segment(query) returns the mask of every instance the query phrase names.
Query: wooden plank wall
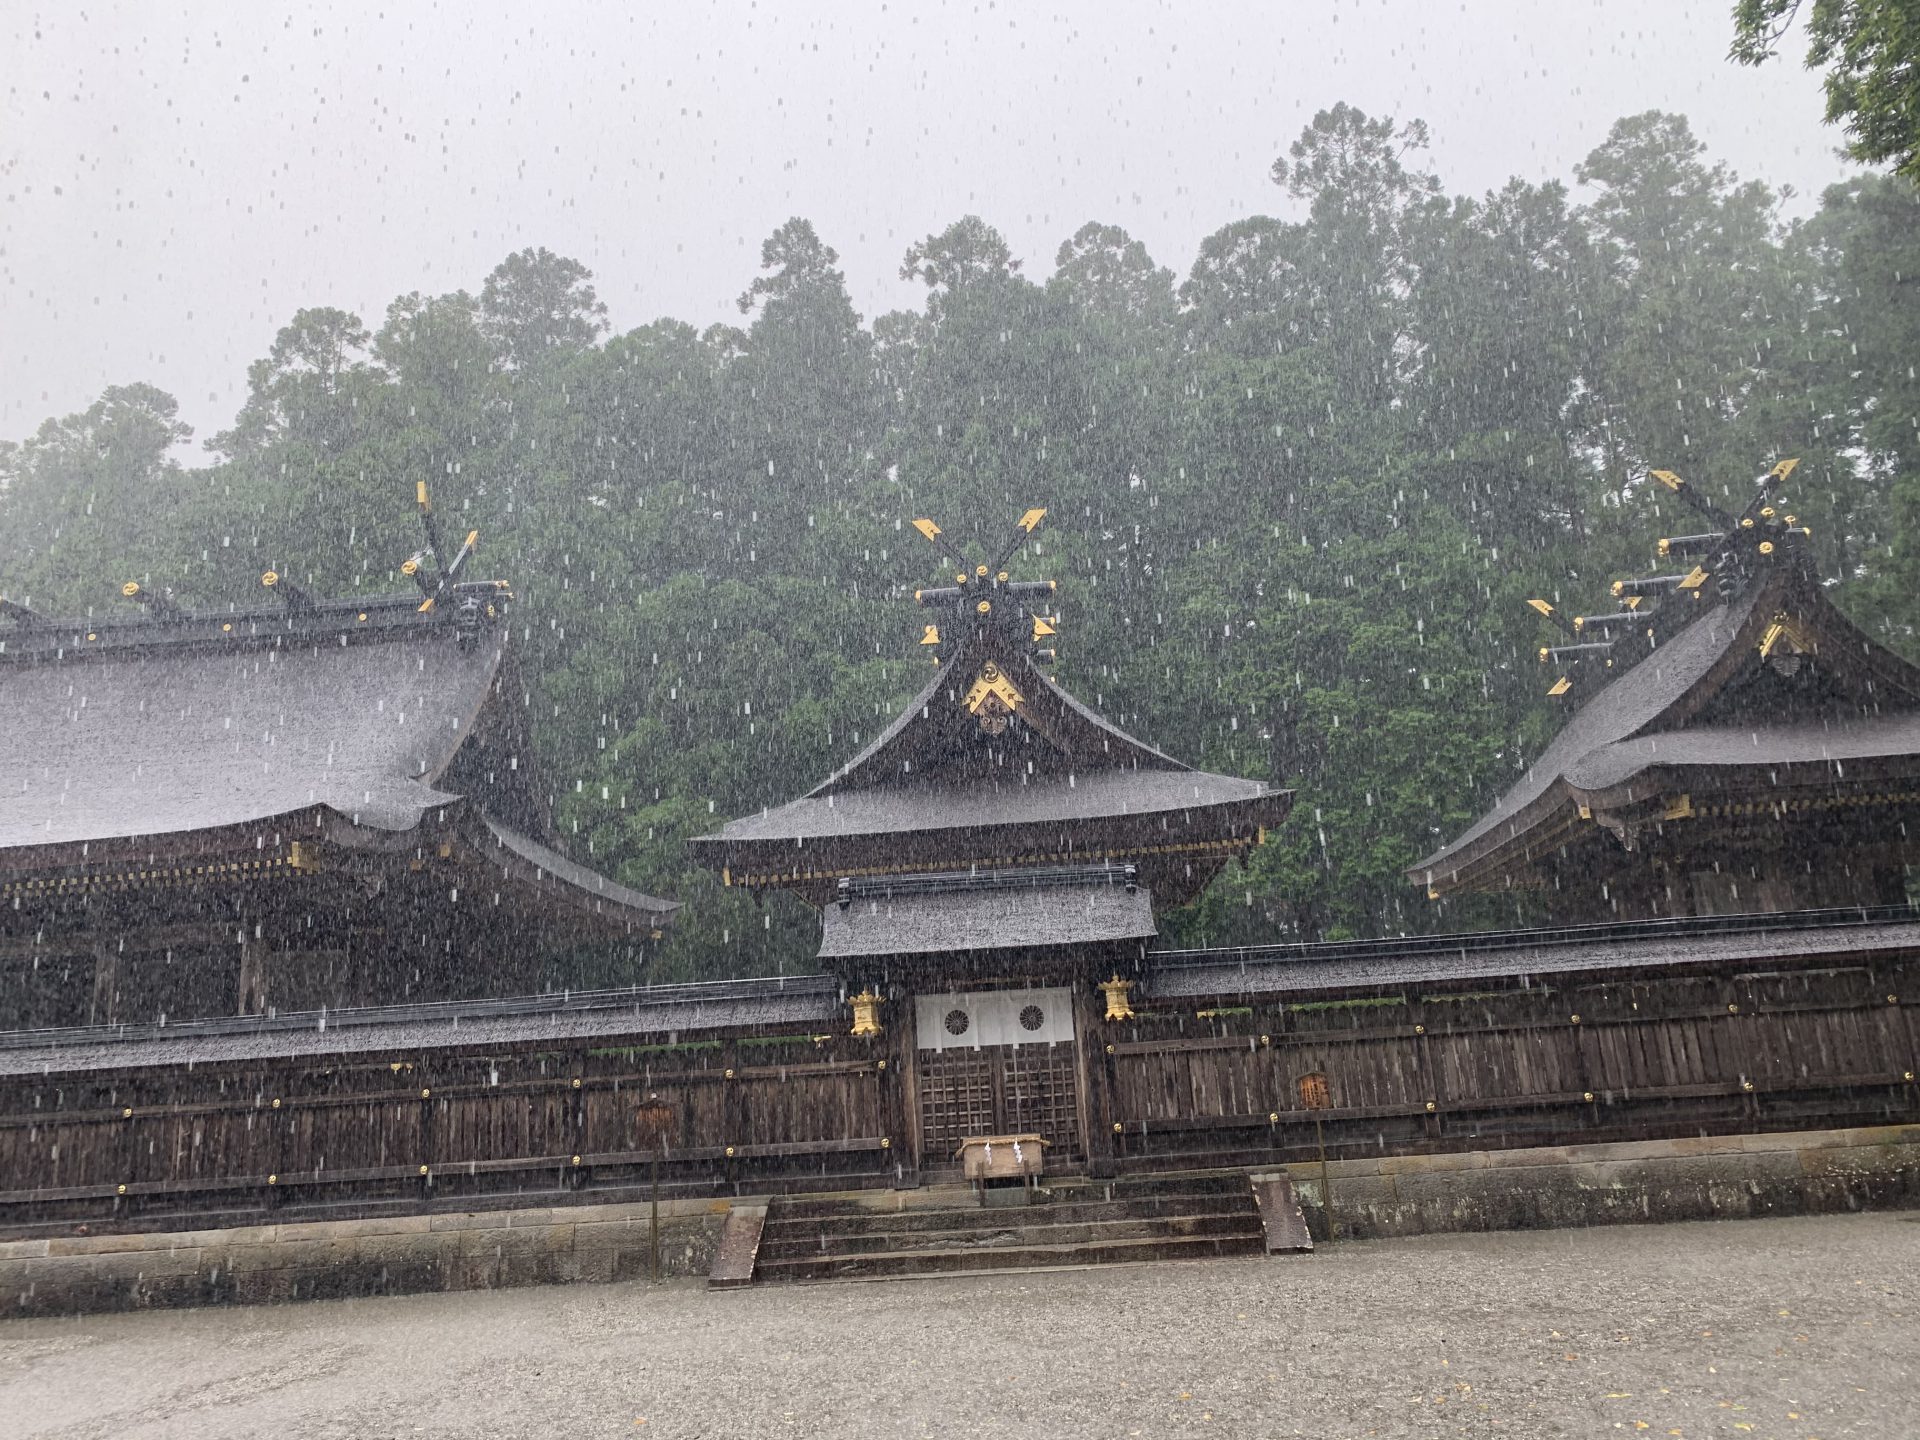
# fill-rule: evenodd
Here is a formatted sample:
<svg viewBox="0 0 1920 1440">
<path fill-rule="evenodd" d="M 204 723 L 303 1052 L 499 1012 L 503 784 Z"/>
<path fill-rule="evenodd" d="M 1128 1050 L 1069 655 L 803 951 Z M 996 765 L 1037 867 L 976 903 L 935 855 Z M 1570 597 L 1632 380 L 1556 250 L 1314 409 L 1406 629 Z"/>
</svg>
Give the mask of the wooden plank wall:
<svg viewBox="0 0 1920 1440">
<path fill-rule="evenodd" d="M 696 1046 L 597 1045 L 488 1055 L 436 1053 L 389 1061 L 273 1062 L 113 1075 L 67 1075 L 0 1082 L 0 1234 L 53 1221 L 124 1223 L 217 1213 L 229 1224 L 312 1210 L 340 1213 L 394 1205 L 536 1203 L 540 1194 L 602 1199 L 652 1186 L 656 1161 L 665 1195 L 728 1194 L 742 1189 L 829 1188 L 890 1183 L 908 1138 L 900 1071 L 882 1042 L 758 1032 Z"/>
<path fill-rule="evenodd" d="M 0 1235 L 70 1225 L 163 1227 L 439 1207 L 479 1207 L 644 1195 L 658 1166 L 664 1195 L 709 1195 L 915 1183 L 920 1121 L 910 1025 L 870 1040 L 763 1029 L 674 1047 L 614 1039 L 474 1054 L 456 1048 L 365 1060 L 276 1059 L 121 1074 L 54 1074 L 0 1081 Z M 1254 1164 L 1316 1155 L 1315 1114 L 1336 1157 L 1920 1120 L 1920 961 L 1905 960 L 1623 979 L 1563 977 L 1500 990 L 1392 989 L 1332 1002 L 1247 1004 L 1227 995 L 1153 1006 L 1127 1023 L 1081 1015 L 1085 1163 L 1097 1171 Z M 1300 1082 L 1323 1075 L 1330 1109 L 1309 1110 Z"/>
<path fill-rule="evenodd" d="M 1612 980 L 1564 978 L 1520 990 L 1394 993 L 1299 1005 L 1238 1003 L 1230 996 L 1171 1004 L 1106 1029 L 1104 1049 L 1117 1161 L 1123 1169 L 1305 1158 L 1317 1153 L 1316 1113 L 1331 1155 L 1370 1155 L 1906 1121 L 1919 1118 L 1920 964 L 1908 960 L 1785 971 Z M 1315 1112 L 1304 1093 L 1323 1075 L 1328 1108 Z"/>
</svg>

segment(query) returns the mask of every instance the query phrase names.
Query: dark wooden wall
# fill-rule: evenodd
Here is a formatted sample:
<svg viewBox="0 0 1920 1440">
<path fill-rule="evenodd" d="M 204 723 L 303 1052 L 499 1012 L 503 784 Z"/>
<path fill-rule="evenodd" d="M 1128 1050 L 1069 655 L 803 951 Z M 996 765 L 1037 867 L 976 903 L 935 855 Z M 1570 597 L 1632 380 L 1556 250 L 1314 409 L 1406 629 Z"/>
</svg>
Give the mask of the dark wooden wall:
<svg viewBox="0 0 1920 1440">
<path fill-rule="evenodd" d="M 540 1194 L 570 1200 L 632 1198 L 651 1191 L 656 1159 L 665 1195 L 887 1184 L 897 1177 L 894 1137 L 905 1133 L 902 1073 L 885 1042 L 775 1032 L 672 1047 L 611 1044 L 488 1054 L 428 1053 L 402 1060 L 273 1062 L 113 1075 L 50 1076 L 0 1082 L 0 1233 L 51 1223 L 158 1224 L 170 1217 L 218 1215 L 227 1223 L 392 1209 L 538 1203 Z"/>
<path fill-rule="evenodd" d="M 33 1234 L 73 1226 L 157 1228 L 383 1212 L 640 1198 L 650 1192 L 657 1156 L 662 1194 L 687 1196 L 879 1186 L 942 1176 L 944 1146 L 921 1150 L 922 1096 L 908 1000 L 893 1000 L 886 1034 L 872 1040 L 771 1028 L 667 1047 L 616 1036 L 562 1046 L 455 1048 L 354 1060 L 280 1058 L 121 1074 L 48 1074 L 0 1081 L 0 1234 Z M 1920 960 L 1857 962 L 1839 958 L 1765 970 L 1731 961 L 1715 973 L 1537 977 L 1526 985 L 1389 987 L 1332 1000 L 1246 1002 L 1230 995 L 1142 1003 L 1135 1020 L 1107 1023 L 1086 986 L 1076 1101 L 1083 1163 L 1095 1173 L 1304 1160 L 1317 1155 L 1316 1119 L 1334 1157 L 1920 1121 Z M 1323 1076 L 1328 1109 L 1310 1110 L 1301 1081 Z"/>
<path fill-rule="evenodd" d="M 1106 1029 L 1104 1063 L 1117 1162 L 1138 1165 L 1244 1163 L 1317 1154 L 1316 1117 L 1332 1155 L 1403 1153 L 1908 1121 L 1919 1118 L 1920 966 L 1909 960 L 1893 964 L 1832 964 L 1794 970 L 1613 979 L 1548 978 L 1526 989 L 1386 994 L 1299 1005 L 1239 1005 L 1221 996 L 1208 1016 L 1183 1003 Z M 1324 1076 L 1327 1109 L 1309 1108 L 1310 1076 Z"/>
</svg>

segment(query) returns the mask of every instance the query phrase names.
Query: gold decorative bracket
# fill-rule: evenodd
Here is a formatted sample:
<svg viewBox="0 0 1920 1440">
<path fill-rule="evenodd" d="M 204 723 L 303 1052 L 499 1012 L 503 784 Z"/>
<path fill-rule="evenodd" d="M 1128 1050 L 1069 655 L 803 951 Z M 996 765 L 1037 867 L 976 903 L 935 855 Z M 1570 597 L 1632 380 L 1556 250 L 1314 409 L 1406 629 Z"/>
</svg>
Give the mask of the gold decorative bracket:
<svg viewBox="0 0 1920 1440">
<path fill-rule="evenodd" d="M 1795 654 L 1809 654 L 1817 652 L 1817 644 L 1801 625 L 1784 612 L 1776 613 L 1759 643 L 1759 653 L 1763 659 L 1770 659 L 1782 640 L 1787 641 Z"/>
<path fill-rule="evenodd" d="M 984 713 L 1013 713 L 1024 703 L 1024 696 L 994 663 L 988 662 L 981 670 L 964 698 L 964 708 L 976 718 Z M 997 702 L 998 709 L 990 709 L 992 702 Z"/>
</svg>

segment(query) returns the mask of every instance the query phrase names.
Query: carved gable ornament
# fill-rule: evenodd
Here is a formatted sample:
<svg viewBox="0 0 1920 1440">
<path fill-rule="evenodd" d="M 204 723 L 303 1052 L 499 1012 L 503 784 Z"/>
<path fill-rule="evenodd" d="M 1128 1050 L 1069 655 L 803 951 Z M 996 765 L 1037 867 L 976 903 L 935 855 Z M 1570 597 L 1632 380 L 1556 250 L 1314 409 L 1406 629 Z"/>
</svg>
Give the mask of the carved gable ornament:
<svg viewBox="0 0 1920 1440">
<path fill-rule="evenodd" d="M 963 699 L 964 708 L 979 721 L 980 728 L 985 734 L 996 735 L 1004 733 L 1011 717 L 1024 702 L 1025 698 L 994 662 L 986 662 Z"/>
</svg>

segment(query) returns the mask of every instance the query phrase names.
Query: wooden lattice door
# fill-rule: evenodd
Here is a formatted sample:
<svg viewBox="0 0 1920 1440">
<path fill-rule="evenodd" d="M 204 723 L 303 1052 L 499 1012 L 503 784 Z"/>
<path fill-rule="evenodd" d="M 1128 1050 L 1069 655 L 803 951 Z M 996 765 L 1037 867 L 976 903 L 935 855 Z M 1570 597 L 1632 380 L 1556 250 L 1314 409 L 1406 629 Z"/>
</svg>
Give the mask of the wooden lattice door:
<svg viewBox="0 0 1920 1440">
<path fill-rule="evenodd" d="M 936 1165 L 951 1162 L 962 1138 L 984 1134 L 1004 1133 L 997 1124 L 996 1086 L 997 1070 L 995 1053 L 987 1051 L 952 1050 L 922 1053 L 920 1078 L 922 1151 L 926 1163 Z"/>
<path fill-rule="evenodd" d="M 920 1062 L 922 1152 L 928 1165 L 950 1163 L 961 1141 L 966 1137 L 1001 1134 L 1037 1134 L 1050 1141 L 1049 1160 L 1077 1158 L 1080 1154 L 1076 1055 L 1072 1044 L 1009 1046 L 921 1053 Z"/>
<path fill-rule="evenodd" d="M 922 1163 L 935 1167 L 951 1163 L 962 1139 L 1001 1134 L 1037 1134 L 1049 1141 L 1049 1162 L 1080 1158 L 1084 1153 L 1079 1114 L 1078 1059 L 1069 992 L 1058 988 L 925 995 L 918 998 L 919 1082 Z"/>
<path fill-rule="evenodd" d="M 1002 1133 L 1036 1133 L 1051 1141 L 1050 1158 L 1056 1160 L 1078 1157 L 1081 1152 L 1078 1111 L 1077 1058 L 1074 1045 L 1008 1046 L 1000 1056 Z"/>
</svg>

